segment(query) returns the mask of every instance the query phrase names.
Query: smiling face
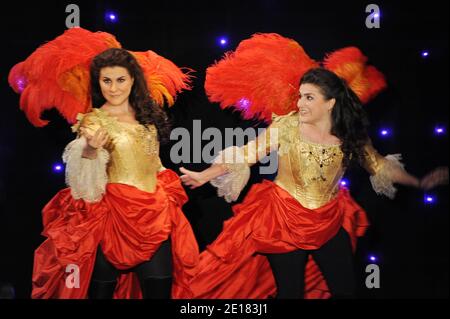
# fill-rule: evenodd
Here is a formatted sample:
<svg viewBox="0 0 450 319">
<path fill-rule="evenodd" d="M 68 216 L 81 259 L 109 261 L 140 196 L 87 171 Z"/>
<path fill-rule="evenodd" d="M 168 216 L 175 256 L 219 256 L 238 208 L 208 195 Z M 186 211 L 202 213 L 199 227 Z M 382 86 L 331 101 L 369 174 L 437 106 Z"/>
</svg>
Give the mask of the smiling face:
<svg viewBox="0 0 450 319">
<path fill-rule="evenodd" d="M 102 94 L 105 99 L 109 105 L 114 106 L 118 106 L 128 101 L 133 84 L 134 80 L 130 75 L 127 69 L 123 67 L 117 66 L 112 67 L 105 67 L 100 70 L 99 83 Z"/>
<path fill-rule="evenodd" d="M 315 123 L 331 119 L 331 111 L 335 103 L 335 99 L 326 100 L 319 87 L 313 84 L 305 83 L 301 84 L 299 92 L 300 96 L 297 105 L 299 109 L 300 116 L 303 122 L 308 123 Z"/>
</svg>

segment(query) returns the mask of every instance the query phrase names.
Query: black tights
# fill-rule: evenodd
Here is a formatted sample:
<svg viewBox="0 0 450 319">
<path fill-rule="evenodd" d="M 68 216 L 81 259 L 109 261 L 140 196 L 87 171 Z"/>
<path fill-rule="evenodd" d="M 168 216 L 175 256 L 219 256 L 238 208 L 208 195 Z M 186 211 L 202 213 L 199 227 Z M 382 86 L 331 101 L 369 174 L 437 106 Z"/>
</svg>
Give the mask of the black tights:
<svg viewBox="0 0 450 319">
<path fill-rule="evenodd" d="M 162 243 L 162 244 L 149 261 L 144 262 L 129 270 L 136 273 L 138 277 L 144 299 L 167 299 L 171 297 L 172 277 L 172 261 L 171 246 L 170 239 Z M 117 278 L 120 273 L 105 257 L 102 250 L 99 245 L 97 250 L 96 259 L 92 277 L 89 289 L 89 299 L 112 299 L 117 282 Z"/>
<path fill-rule="evenodd" d="M 331 293 L 332 298 L 355 298 L 355 284 L 353 260 L 353 255 L 349 236 L 342 227 L 334 238 L 331 239 L 320 248 L 316 250 L 297 250 L 292 252 L 281 254 L 268 254 L 267 256 L 273 272 L 278 291 L 277 298 L 282 299 L 296 299 L 303 298 L 304 294 L 304 276 L 306 263 L 310 253 L 319 267 L 326 281 Z"/>
</svg>

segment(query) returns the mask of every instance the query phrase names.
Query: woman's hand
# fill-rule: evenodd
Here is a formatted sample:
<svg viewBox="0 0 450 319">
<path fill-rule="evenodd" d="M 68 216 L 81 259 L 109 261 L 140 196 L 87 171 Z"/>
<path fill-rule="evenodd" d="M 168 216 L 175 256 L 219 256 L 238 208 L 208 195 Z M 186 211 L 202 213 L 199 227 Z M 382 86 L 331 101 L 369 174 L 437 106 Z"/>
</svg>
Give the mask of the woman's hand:
<svg viewBox="0 0 450 319">
<path fill-rule="evenodd" d="M 226 167 L 222 164 L 213 164 L 208 168 L 200 172 L 196 172 L 188 170 L 182 167 L 181 166 L 180 170 L 183 175 L 179 177 L 183 183 L 188 186 L 192 189 L 199 187 L 213 179 L 227 173 Z"/>
<path fill-rule="evenodd" d="M 99 129 L 92 135 L 89 134 L 86 129 L 82 128 L 80 130 L 82 135 L 86 138 L 88 146 L 94 149 L 97 149 L 103 147 L 107 142 L 109 137 L 107 132 L 106 129 L 102 128 Z"/>
<path fill-rule="evenodd" d="M 87 144 L 87 145 L 83 152 L 83 157 L 91 159 L 95 159 L 97 156 L 97 149 L 102 148 L 108 141 L 109 137 L 106 130 L 103 128 L 98 129 L 94 134 L 94 135 L 89 134 L 85 128 L 81 128 L 80 131 L 82 135 L 86 138 Z"/>
<path fill-rule="evenodd" d="M 423 177 L 420 183 L 421 188 L 428 190 L 435 187 L 435 186 L 448 184 L 449 180 L 449 171 L 448 167 L 438 167 Z"/>
<path fill-rule="evenodd" d="M 202 173 L 204 172 L 196 172 L 188 170 L 182 167 L 181 166 L 180 171 L 184 175 L 180 176 L 180 178 L 183 183 L 184 184 L 192 189 L 194 189 L 201 186 L 207 182 L 209 181 L 204 178 L 204 177 Z"/>
</svg>

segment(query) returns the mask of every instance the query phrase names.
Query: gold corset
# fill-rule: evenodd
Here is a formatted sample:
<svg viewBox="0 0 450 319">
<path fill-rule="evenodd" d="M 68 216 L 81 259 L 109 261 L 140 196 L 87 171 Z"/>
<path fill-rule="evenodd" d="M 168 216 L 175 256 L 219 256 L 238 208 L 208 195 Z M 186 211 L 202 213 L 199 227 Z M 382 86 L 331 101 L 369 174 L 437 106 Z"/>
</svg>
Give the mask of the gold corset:
<svg viewBox="0 0 450 319">
<path fill-rule="evenodd" d="M 110 153 L 110 159 L 107 166 L 108 182 L 127 184 L 148 192 L 153 192 L 156 188 L 157 181 L 156 176 L 162 165 L 159 156 L 159 144 L 157 140 L 157 131 L 154 125 L 142 126 L 144 125 L 120 122 L 103 111 L 95 108 L 92 112 L 80 117 L 82 122 L 74 126 L 74 130 L 78 130 L 80 126 L 86 128 L 89 134 L 94 134 L 96 130 L 103 126 L 108 132 L 109 140 L 104 148 Z"/>
<path fill-rule="evenodd" d="M 345 171 L 342 166 L 343 154 L 339 145 L 325 145 L 309 142 L 302 139 L 299 133 L 299 123 L 298 112 L 284 116 L 274 117 L 273 122 L 265 132 L 259 135 L 257 139 L 248 143 L 243 149 L 245 161 L 250 165 L 264 157 L 272 150 L 278 150 L 278 173 L 274 182 L 287 191 L 305 207 L 313 209 L 323 206 L 337 195 L 339 188 L 339 183 Z"/>
<path fill-rule="evenodd" d="M 337 195 L 340 185 L 340 181 L 345 172 L 342 163 L 344 154 L 341 150 L 339 145 L 327 145 L 314 143 L 303 140 L 299 133 L 299 120 L 298 113 L 294 113 L 285 116 L 275 117 L 273 122 L 270 128 L 278 128 L 278 145 L 277 145 L 279 157 L 278 174 L 274 182 L 287 191 L 303 205 L 308 208 L 313 209 L 323 206 Z M 384 175 L 379 173 L 383 170 L 387 179 L 389 179 L 390 171 L 384 167 L 388 161 L 376 151 L 369 139 L 364 148 L 364 158 L 363 167 L 373 176 L 380 175 L 382 179 Z M 275 149 L 269 140 L 268 134 L 262 137 L 266 139 L 266 145 L 271 149 Z"/>
<path fill-rule="evenodd" d="M 273 116 L 271 125 L 254 139 L 241 147 L 232 146 L 220 152 L 214 163 L 223 165 L 228 174 L 214 179 L 210 182 L 218 189 L 219 196 L 224 196 L 228 202 L 235 201 L 247 182 L 250 174 L 248 167 L 259 161 L 273 151 L 278 150 L 278 173 L 274 182 L 279 186 L 284 189 L 305 207 L 311 209 L 319 208 L 335 198 L 339 190 L 341 179 L 345 171 L 343 164 L 344 155 L 339 145 L 318 144 L 304 140 L 300 134 L 298 113 L 293 112 L 283 116 Z M 393 172 L 402 168 L 398 155 L 390 155 L 385 158 L 378 153 L 368 137 L 363 149 L 361 164 L 370 174 L 371 182 L 374 189 L 378 194 L 385 194 L 391 198 L 396 194 L 393 185 Z"/>
<path fill-rule="evenodd" d="M 287 191 L 305 207 L 313 209 L 323 206 L 337 195 L 339 188 L 339 183 L 344 173 L 342 165 L 343 154 L 338 145 L 323 145 L 306 142 L 297 137 L 297 141 L 289 148 L 288 152 L 279 156 L 279 163 L 278 174 L 274 182 Z"/>
</svg>

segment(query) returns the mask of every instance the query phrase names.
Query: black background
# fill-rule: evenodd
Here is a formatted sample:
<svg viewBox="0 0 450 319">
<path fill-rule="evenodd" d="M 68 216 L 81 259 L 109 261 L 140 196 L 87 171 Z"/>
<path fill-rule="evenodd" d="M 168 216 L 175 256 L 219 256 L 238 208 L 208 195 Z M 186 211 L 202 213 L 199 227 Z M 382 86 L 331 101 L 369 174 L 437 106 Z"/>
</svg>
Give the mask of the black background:
<svg viewBox="0 0 450 319">
<path fill-rule="evenodd" d="M 404 1 L 374 1 L 381 9 L 381 29 L 368 29 L 365 25 L 367 1 L 283 1 L 277 0 L 243 1 L 162 1 L 158 3 L 153 1 L 62 1 L 2 4 L 0 19 L 2 45 L 0 67 L 1 116 L 0 123 L 0 282 L 13 284 L 18 298 L 30 298 L 33 252 L 43 240 L 40 210 L 64 185 L 64 173 L 52 173 L 53 163 L 60 162 L 63 148 L 73 137 L 68 125 L 56 112 L 49 111 L 43 116 L 53 121 L 45 128 L 33 128 L 19 108 L 19 98 L 8 85 L 7 76 L 11 67 L 31 54 L 40 44 L 53 39 L 65 31 L 66 5 L 77 2 L 81 11 L 81 27 L 94 31 L 105 31 L 114 34 L 123 47 L 135 51 L 152 50 L 182 66 L 196 70 L 193 91 L 180 95 L 175 106 L 169 111 L 176 126 L 191 128 L 193 119 L 202 119 L 202 127 L 245 127 L 264 124 L 240 120 L 239 114 L 221 110 L 218 106 L 207 101 L 203 88 L 204 70 L 227 51 L 235 49 L 239 42 L 257 32 L 275 32 L 298 41 L 312 58 L 320 61 L 326 53 L 349 45 L 358 46 L 387 78 L 389 88 L 366 106 L 372 125 L 370 133 L 376 148 L 383 154 L 402 153 L 407 170 L 420 177 L 437 165 L 448 165 L 448 136 L 435 137 L 432 131 L 438 122 L 448 128 L 448 1 L 428 1 L 415 4 Z M 448 298 L 448 187 L 439 187 L 433 191 L 439 200 L 431 207 L 424 204 L 422 191 L 400 186 L 397 198 L 393 201 L 376 195 L 371 188 L 367 173 L 358 167 L 353 167 L 347 172 L 353 197 L 366 209 L 372 224 L 365 237 L 360 240 L 356 256 L 359 284 L 358 296 L 362 298 Z M 190 200 L 183 208 L 192 224 L 202 248 L 216 237 L 224 220 L 231 216 L 231 207 L 218 197 L 210 185 L 195 191 L 187 190 Z M 377 253 L 381 274 L 381 288 L 370 290 L 364 287 L 365 269 L 368 253 Z M 177 170 L 178 166 L 169 161 L 169 145 L 161 149 L 161 156 L 166 167 Z M 119 21 L 115 24 L 104 22 L 104 12 L 110 9 L 117 12 Z M 381 126 L 392 127 L 393 135 L 387 139 L 378 135 Z M 216 42 L 220 36 L 228 36 L 229 44 L 224 49 Z M 185 168 L 200 170 L 208 165 L 184 163 Z M 425 48 L 431 53 L 426 59 L 420 57 Z M 261 179 L 253 173 L 252 183 Z"/>
</svg>

